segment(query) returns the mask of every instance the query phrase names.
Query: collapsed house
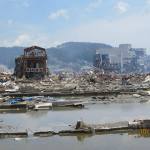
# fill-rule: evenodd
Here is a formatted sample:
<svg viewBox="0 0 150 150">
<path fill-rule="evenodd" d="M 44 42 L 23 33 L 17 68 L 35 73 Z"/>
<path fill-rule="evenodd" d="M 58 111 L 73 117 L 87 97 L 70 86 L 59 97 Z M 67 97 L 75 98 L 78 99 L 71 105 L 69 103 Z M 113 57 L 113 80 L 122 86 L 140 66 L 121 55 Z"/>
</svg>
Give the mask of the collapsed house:
<svg viewBox="0 0 150 150">
<path fill-rule="evenodd" d="M 24 77 L 28 79 L 30 78 L 39 79 L 43 78 L 48 74 L 47 61 L 47 57 L 46 50 L 43 48 L 36 46 L 31 46 L 33 47 L 25 48 L 24 51 L 24 55 L 22 55 L 16 58 L 15 61 L 15 69 L 14 73 L 17 78 L 22 78 Z"/>
</svg>

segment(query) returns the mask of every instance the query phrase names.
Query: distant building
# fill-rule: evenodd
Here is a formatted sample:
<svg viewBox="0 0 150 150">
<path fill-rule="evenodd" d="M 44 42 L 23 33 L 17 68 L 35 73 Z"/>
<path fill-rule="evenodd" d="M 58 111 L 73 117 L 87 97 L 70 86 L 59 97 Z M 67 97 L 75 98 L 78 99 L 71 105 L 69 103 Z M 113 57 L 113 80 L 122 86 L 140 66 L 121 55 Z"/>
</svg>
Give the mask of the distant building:
<svg viewBox="0 0 150 150">
<path fill-rule="evenodd" d="M 16 58 L 15 60 L 15 64 L 16 64 L 14 73 L 17 78 L 21 78 L 24 77 L 30 79 L 28 78 L 40 79 L 45 77 L 45 74 L 46 76 L 48 72 L 47 63 L 47 57 L 46 50 L 43 48 L 37 46 L 34 46 L 24 49 L 24 55 L 20 55 L 22 56 Z"/>
<path fill-rule="evenodd" d="M 94 61 L 94 65 L 96 68 L 101 70 L 102 69 L 106 72 L 115 72 L 122 73 L 141 72 L 145 71 L 146 68 L 145 67 L 146 49 L 140 48 L 132 48 L 132 45 L 130 44 L 120 44 L 119 47 L 109 48 L 102 48 L 97 50 L 95 56 Z M 103 66 L 102 61 L 102 57 L 100 57 L 105 55 L 106 57 L 106 54 L 108 59 L 109 57 L 109 63 L 107 63 L 107 66 Z"/>
</svg>

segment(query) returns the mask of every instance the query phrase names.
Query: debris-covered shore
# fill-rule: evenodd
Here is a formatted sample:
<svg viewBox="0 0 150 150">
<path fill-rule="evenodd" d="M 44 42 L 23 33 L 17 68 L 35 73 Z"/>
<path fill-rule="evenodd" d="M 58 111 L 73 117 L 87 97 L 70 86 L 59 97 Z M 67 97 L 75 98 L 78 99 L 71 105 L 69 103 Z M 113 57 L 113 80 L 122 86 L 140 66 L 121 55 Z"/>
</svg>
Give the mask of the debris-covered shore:
<svg viewBox="0 0 150 150">
<path fill-rule="evenodd" d="M 66 73 L 52 74 L 42 80 L 16 79 L 13 75 L 7 74 L 0 74 L 0 113 L 27 113 L 40 110 L 46 110 L 48 111 L 70 109 L 84 109 L 84 107 L 88 108 L 90 106 L 98 104 L 121 103 L 145 103 L 149 102 L 150 90 L 150 74 L 119 75 L 113 74 L 102 74 L 91 72 L 77 74 L 75 73 Z M 32 136 L 40 137 L 43 136 L 54 136 L 52 135 L 65 136 L 67 135 L 72 136 L 87 135 L 120 133 L 139 134 L 142 130 L 142 134 L 145 127 L 143 124 L 143 120 L 130 122 L 129 121 L 123 122 L 119 122 L 100 124 L 85 124 L 79 121 L 79 127 L 77 127 L 78 123 L 73 129 L 70 125 L 58 132 L 54 132 L 53 130 L 38 130 L 32 133 Z M 14 130 L 10 132 L 5 126 L 0 134 L 0 138 L 9 138 L 28 137 L 29 130 Z M 148 126 L 146 126 L 149 130 L 149 118 L 148 121 Z M 147 125 L 147 119 L 145 124 Z"/>
<path fill-rule="evenodd" d="M 75 73 L 67 73 L 65 72 L 57 74 L 52 74 L 42 80 L 29 80 L 23 78 L 21 79 L 15 79 L 13 75 L 9 74 L 1 73 L 0 76 L 0 110 L 4 111 L 5 110 L 23 110 L 25 111 L 33 109 L 33 110 L 38 109 L 50 109 L 54 107 L 57 100 L 57 106 L 69 107 L 78 108 L 83 108 L 85 102 L 97 104 L 98 103 L 106 104 L 113 103 L 142 103 L 149 102 L 150 90 L 150 75 L 148 74 L 121 75 L 111 74 L 107 74 L 94 73 L 93 71 L 89 71 L 89 72 L 77 74 Z M 50 99 L 54 97 L 54 101 Z"/>
<path fill-rule="evenodd" d="M 0 74 L 0 89 L 1 97 L 9 96 L 13 97 L 34 96 L 38 95 L 39 96 L 91 96 L 96 100 L 103 98 L 101 99 L 107 99 L 108 96 L 112 97 L 121 95 L 125 96 L 126 95 L 130 97 L 132 94 L 132 96 L 137 98 L 145 96 L 145 97 L 149 96 L 150 92 L 149 93 L 150 85 L 150 76 L 149 74 L 145 74 L 123 75 L 118 75 L 112 74 L 107 75 L 103 74 L 95 73 L 92 71 L 89 72 L 80 74 L 70 73 L 66 73 L 52 74 L 47 77 L 43 80 L 38 80 L 40 81 L 35 80 L 19 79 L 15 79 L 12 75 L 6 74 Z M 104 97 L 99 97 L 101 96 L 106 96 Z M 119 97 L 118 100 L 120 99 Z"/>
</svg>

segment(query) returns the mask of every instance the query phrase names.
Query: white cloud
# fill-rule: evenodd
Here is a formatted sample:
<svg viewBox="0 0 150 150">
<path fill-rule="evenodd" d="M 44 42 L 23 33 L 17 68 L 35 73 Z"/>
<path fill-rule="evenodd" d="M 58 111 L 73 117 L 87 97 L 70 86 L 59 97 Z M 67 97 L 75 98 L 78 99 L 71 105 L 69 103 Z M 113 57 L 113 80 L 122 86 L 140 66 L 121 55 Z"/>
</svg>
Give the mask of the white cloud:
<svg viewBox="0 0 150 150">
<path fill-rule="evenodd" d="M 0 39 L 0 47 L 7 47 L 11 46 L 10 43 L 11 42 L 7 39 L 8 40 Z"/>
<path fill-rule="evenodd" d="M 58 11 L 52 13 L 47 17 L 51 20 L 54 20 L 60 18 L 69 19 L 69 15 L 68 10 L 64 9 L 59 9 L 61 10 L 56 10 Z"/>
<path fill-rule="evenodd" d="M 21 34 L 18 36 L 17 37 L 14 42 L 14 46 L 15 45 L 19 46 L 25 44 L 23 43 L 27 43 L 30 39 L 29 35 L 27 34 Z"/>
<path fill-rule="evenodd" d="M 121 43 L 129 43 L 133 44 L 134 47 L 143 47 L 150 48 L 150 41 L 149 43 L 150 35 L 150 25 L 149 27 L 150 21 L 150 12 L 148 15 L 148 13 L 144 15 L 142 14 L 136 14 L 124 17 L 120 19 L 115 19 L 111 21 L 98 19 L 92 22 L 88 23 L 83 23 L 71 29 L 67 29 L 51 36 L 46 33 L 34 31 L 24 33 L 19 35 L 14 39 L 15 38 L 0 39 L 0 46 L 12 46 L 16 45 L 21 46 L 26 46 L 37 45 L 41 46 L 46 47 L 54 46 L 61 43 L 61 42 L 68 41 L 78 41 L 93 42 L 97 42 L 111 44 L 115 46 L 117 46 Z"/>
<path fill-rule="evenodd" d="M 133 44 L 133 47 L 143 47 L 150 48 L 150 41 L 149 43 L 150 35 L 150 25 L 149 27 L 150 21 L 150 13 L 143 14 L 137 13 L 138 14 L 133 14 L 129 16 L 124 16 L 119 19 L 108 20 L 104 20 L 98 19 L 94 21 L 90 22 L 86 22 L 79 25 L 70 29 L 67 28 L 66 30 L 59 32 L 59 31 L 51 36 L 38 30 L 38 29 L 34 30 L 34 28 L 29 30 L 29 29 L 22 34 L 18 35 L 16 38 L 12 38 L 8 37 L 9 38 L 5 39 L 1 37 L 0 42 L 0 46 L 15 46 L 13 45 L 26 46 L 37 45 L 41 46 L 46 47 L 54 46 L 62 42 L 67 41 L 80 41 L 93 42 L 97 42 L 111 44 L 115 46 L 117 46 L 121 43 L 129 43 Z"/>
<path fill-rule="evenodd" d="M 116 4 L 115 9 L 121 14 L 126 13 L 128 11 L 129 5 L 129 4 L 123 1 L 120 1 Z"/>
<path fill-rule="evenodd" d="M 86 11 L 91 11 L 97 8 L 101 5 L 102 1 L 103 0 L 92 0 L 89 4 L 86 9 Z"/>
<path fill-rule="evenodd" d="M 17 36 L 16 39 L 12 40 L 15 41 L 10 43 L 11 45 L 20 46 L 28 46 L 37 45 L 45 47 L 49 46 L 51 44 L 50 39 L 47 37 L 48 36 L 41 33 L 36 33 L 32 32 L 34 33 L 24 33 Z"/>
<path fill-rule="evenodd" d="M 0 47 L 4 46 L 5 47 L 20 46 L 28 47 L 34 45 L 41 46 L 47 48 L 54 46 L 55 46 L 61 43 L 61 41 L 58 41 L 58 36 L 57 38 L 53 38 L 53 37 L 46 35 L 48 34 L 40 33 L 42 32 L 37 33 L 34 31 L 29 33 L 27 33 L 29 32 L 20 34 L 14 38 L 12 37 L 6 39 L 2 38 L 0 38 Z"/>
<path fill-rule="evenodd" d="M 146 15 L 140 14 L 136 14 L 125 17 L 120 18 L 122 19 L 114 19 L 113 21 L 103 20 L 98 19 L 90 23 L 84 23 L 77 27 L 69 30 L 64 31 L 60 33 L 55 37 L 61 41 L 79 41 L 94 42 L 98 42 L 110 44 L 117 46 L 121 43 L 129 43 L 133 44 L 134 47 L 143 47 L 150 48 L 150 41 L 149 43 L 150 35 L 150 25 L 149 27 L 150 21 L 150 14 L 144 14 Z"/>
</svg>

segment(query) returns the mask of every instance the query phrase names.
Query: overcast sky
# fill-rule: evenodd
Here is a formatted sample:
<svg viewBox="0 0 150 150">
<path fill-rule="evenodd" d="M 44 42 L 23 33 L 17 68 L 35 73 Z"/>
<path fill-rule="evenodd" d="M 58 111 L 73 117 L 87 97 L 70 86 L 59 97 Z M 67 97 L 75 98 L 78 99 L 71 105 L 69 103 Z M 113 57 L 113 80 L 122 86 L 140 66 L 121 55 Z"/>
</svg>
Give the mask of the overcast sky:
<svg viewBox="0 0 150 150">
<path fill-rule="evenodd" d="M 63 42 L 72 41 L 97 42 L 109 44 L 116 46 L 121 43 L 131 43 L 135 47 L 141 47 L 150 48 L 150 0 L 0 0 L 0 46 L 26 46 L 37 45 L 47 47 L 55 46 Z"/>
</svg>

